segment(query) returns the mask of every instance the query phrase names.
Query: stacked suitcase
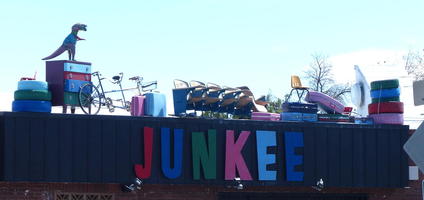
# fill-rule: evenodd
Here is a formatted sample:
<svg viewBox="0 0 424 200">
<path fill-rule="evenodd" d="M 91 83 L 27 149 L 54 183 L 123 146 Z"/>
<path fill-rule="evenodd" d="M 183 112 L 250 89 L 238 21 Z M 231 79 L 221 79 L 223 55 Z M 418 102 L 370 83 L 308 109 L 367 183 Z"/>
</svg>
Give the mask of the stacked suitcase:
<svg viewBox="0 0 424 200">
<path fill-rule="evenodd" d="M 63 60 L 57 61 L 46 61 L 46 80 L 52 93 L 52 106 L 60 106 L 64 105 L 77 106 L 79 105 L 79 91 L 81 86 L 91 82 L 91 63 Z"/>
<path fill-rule="evenodd" d="M 340 114 L 319 114 L 318 117 L 318 121 L 323 122 L 345 122 L 352 123 L 354 122 L 354 118 L 348 115 Z"/>
<path fill-rule="evenodd" d="M 323 93 L 315 91 L 309 91 L 305 98 L 306 101 L 310 103 L 316 103 L 321 109 L 325 111 L 329 114 L 340 114 L 344 112 L 345 107 L 342 103 L 335 99 Z"/>
<path fill-rule="evenodd" d="M 131 116 L 143 116 L 144 114 L 144 106 L 145 96 L 141 95 L 137 96 L 133 96 L 131 101 L 130 108 L 130 112 Z"/>
<path fill-rule="evenodd" d="M 144 111 L 144 115 L 156 117 L 165 117 L 167 116 L 166 107 L 166 98 L 164 94 L 155 92 L 152 92 L 144 94 Z"/>
<path fill-rule="evenodd" d="M 48 86 L 47 82 L 42 81 L 30 80 L 23 80 L 18 82 L 18 90 L 14 94 L 14 100 L 12 104 L 12 112 L 43 112 L 50 113 L 52 104 L 51 103 L 52 95 L 48 90 Z"/>
<path fill-rule="evenodd" d="M 282 104 L 282 111 L 281 115 L 280 120 L 285 121 L 290 121 L 309 122 L 316 122 L 317 120 L 317 116 L 318 108 L 317 104 L 304 103 L 294 102 L 286 102 Z"/>
<path fill-rule="evenodd" d="M 339 101 L 323 93 L 315 91 L 309 91 L 306 97 L 305 98 L 306 101 L 310 103 L 314 103 L 318 104 L 319 107 L 327 113 L 328 114 L 321 114 L 317 115 L 318 121 L 329 122 L 354 122 L 353 118 L 351 116 L 344 114 L 345 108 L 345 106 Z"/>
<path fill-rule="evenodd" d="M 369 117 L 373 119 L 374 123 L 379 124 L 403 124 L 404 120 L 403 115 L 404 110 L 404 106 L 399 97 L 400 96 L 399 81 L 396 79 L 391 79 L 389 80 L 384 80 L 371 82 L 371 91 L 372 103 L 368 105 Z"/>
<path fill-rule="evenodd" d="M 272 121 L 279 121 L 280 119 L 280 114 L 274 113 L 257 112 L 252 112 L 251 116 L 251 120 L 255 120 Z"/>
</svg>

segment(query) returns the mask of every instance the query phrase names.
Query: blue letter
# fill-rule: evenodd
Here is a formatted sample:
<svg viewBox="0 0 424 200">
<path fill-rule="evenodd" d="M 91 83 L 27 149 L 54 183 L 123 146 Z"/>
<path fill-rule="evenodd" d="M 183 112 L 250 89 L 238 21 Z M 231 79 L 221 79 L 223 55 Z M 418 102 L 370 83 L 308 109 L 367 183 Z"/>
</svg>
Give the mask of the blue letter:
<svg viewBox="0 0 424 200">
<path fill-rule="evenodd" d="M 258 168 L 259 180 L 276 180 L 276 171 L 267 171 L 266 166 L 269 164 L 274 164 L 276 159 L 274 153 L 274 155 L 270 154 L 267 154 L 267 147 L 272 146 L 276 146 L 276 132 L 274 131 L 256 131 L 257 146 Z"/>
<path fill-rule="evenodd" d="M 168 128 L 162 128 L 161 131 L 161 150 L 162 170 L 164 174 L 167 178 L 174 179 L 180 176 L 182 172 L 182 162 L 183 140 L 183 130 L 181 129 L 175 129 L 174 132 L 174 147 L 173 151 L 174 155 L 174 159 L 173 168 L 171 168 L 171 152 L 170 145 L 171 147 L 170 138 L 170 129 Z"/>
<path fill-rule="evenodd" d="M 304 164 L 303 163 L 303 155 L 296 155 L 295 152 L 295 148 L 298 147 L 304 147 L 303 138 L 303 133 L 301 132 L 285 132 L 285 141 L 286 159 L 286 163 L 287 181 L 303 181 L 304 173 L 305 172 L 299 172 L 295 171 L 295 166 Z"/>
</svg>

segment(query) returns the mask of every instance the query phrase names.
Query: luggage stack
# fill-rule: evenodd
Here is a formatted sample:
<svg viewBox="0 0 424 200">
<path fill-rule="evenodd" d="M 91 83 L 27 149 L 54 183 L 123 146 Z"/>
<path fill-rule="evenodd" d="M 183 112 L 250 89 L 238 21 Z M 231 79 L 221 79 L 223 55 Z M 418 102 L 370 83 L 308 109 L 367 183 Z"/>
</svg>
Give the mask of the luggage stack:
<svg viewBox="0 0 424 200">
<path fill-rule="evenodd" d="M 372 103 L 368 105 L 369 118 L 372 118 L 375 124 L 403 124 L 404 120 L 403 115 L 404 110 L 404 106 L 399 97 L 400 93 L 399 83 L 398 79 L 392 79 L 388 80 L 383 80 L 371 82 L 371 93 Z"/>
<path fill-rule="evenodd" d="M 306 101 L 310 103 L 316 103 L 321 109 L 322 110 L 326 112 L 328 114 L 318 114 L 317 119 L 318 117 L 318 121 L 329 122 L 354 122 L 354 118 L 349 115 L 351 110 L 346 112 L 346 108 L 350 108 L 349 107 L 345 107 L 340 101 L 321 92 L 313 91 L 309 91 L 305 98 Z M 349 113 L 347 114 L 344 113 Z"/>
<path fill-rule="evenodd" d="M 41 112 L 50 113 L 52 104 L 51 103 L 52 96 L 50 91 L 48 90 L 48 86 L 47 82 L 43 81 L 29 80 L 23 80 L 18 82 L 18 90 L 14 94 L 14 100 L 12 104 L 12 112 Z"/>
<path fill-rule="evenodd" d="M 91 83 L 91 63 L 73 61 L 63 60 L 57 61 L 46 61 L 46 80 L 49 84 L 49 87 L 52 92 L 52 105 L 55 106 L 69 105 L 72 106 L 79 106 L 79 93 L 80 87 L 87 83 Z M 86 92 L 91 93 L 91 90 Z"/>
<path fill-rule="evenodd" d="M 280 119 L 282 121 L 289 121 L 308 122 L 316 122 L 317 120 L 317 116 L 318 108 L 317 104 L 306 103 L 294 102 L 286 102 L 282 104 L 282 111 Z"/>
</svg>

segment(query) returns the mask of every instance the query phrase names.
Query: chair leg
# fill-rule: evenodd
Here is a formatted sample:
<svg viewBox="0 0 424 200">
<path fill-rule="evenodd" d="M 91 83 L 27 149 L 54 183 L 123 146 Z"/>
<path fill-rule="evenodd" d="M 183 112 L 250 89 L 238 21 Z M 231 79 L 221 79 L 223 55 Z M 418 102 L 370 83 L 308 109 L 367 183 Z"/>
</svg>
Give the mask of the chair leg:
<svg viewBox="0 0 424 200">
<path fill-rule="evenodd" d="M 301 102 L 301 99 L 305 93 L 305 91 L 307 95 L 308 91 L 309 90 L 300 90 L 302 91 L 299 95 L 299 91 L 297 90 L 296 90 L 298 97 L 298 102 Z"/>
<path fill-rule="evenodd" d="M 292 89 L 290 93 L 286 99 L 285 102 L 288 102 L 292 94 L 293 90 L 294 90 L 296 89 Z"/>
<path fill-rule="evenodd" d="M 303 97 L 303 89 L 301 94 L 300 92 L 299 94 L 299 90 L 296 89 L 296 91 L 298 98 L 298 102 L 302 101 L 301 100 L 302 95 Z"/>
</svg>

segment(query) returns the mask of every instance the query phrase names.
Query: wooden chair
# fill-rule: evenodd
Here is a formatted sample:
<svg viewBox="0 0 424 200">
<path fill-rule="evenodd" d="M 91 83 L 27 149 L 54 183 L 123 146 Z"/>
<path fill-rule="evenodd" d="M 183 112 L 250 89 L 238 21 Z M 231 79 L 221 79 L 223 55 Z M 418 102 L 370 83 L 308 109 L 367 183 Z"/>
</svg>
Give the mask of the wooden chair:
<svg viewBox="0 0 424 200">
<path fill-rule="evenodd" d="M 173 91 L 174 105 L 174 109 L 177 114 L 182 113 L 186 113 L 186 110 L 194 110 L 194 104 L 192 96 L 192 92 L 193 92 L 195 88 L 191 87 L 190 86 L 188 82 L 182 80 L 176 79 L 174 79 L 174 87 Z M 179 103 L 184 102 L 184 106 Z M 177 98 L 178 103 L 177 103 L 175 98 Z"/>
<path fill-rule="evenodd" d="M 195 81 L 194 80 L 190 81 L 190 87 L 195 89 L 192 92 L 191 97 L 191 101 L 195 103 L 198 103 L 204 100 L 205 95 L 207 91 L 206 85 L 203 83 L 199 81 Z"/>
<path fill-rule="evenodd" d="M 246 86 L 242 86 L 237 88 L 241 90 L 241 96 L 240 94 L 239 99 L 237 105 L 236 105 L 238 109 L 240 109 L 247 106 L 252 107 L 248 109 L 250 110 L 250 109 L 254 112 L 267 112 L 267 110 L 265 106 L 269 103 L 264 101 L 259 100 L 255 100 L 255 98 L 253 94 L 250 89 Z"/>
<path fill-rule="evenodd" d="M 218 85 L 213 83 L 207 83 L 207 87 L 208 91 L 205 98 L 205 104 L 208 105 L 216 103 L 222 100 L 221 94 L 226 90 L 224 89 L 222 89 L 221 86 Z"/>
<path fill-rule="evenodd" d="M 300 102 L 303 95 L 308 93 L 309 87 L 303 86 L 302 85 L 301 81 L 299 77 L 300 76 L 292 75 L 291 78 L 291 85 L 292 89 L 289 95 L 286 100 L 287 101 L 289 100 L 291 96 L 293 91 L 296 91 L 296 93 L 298 97 L 298 102 Z"/>
</svg>

